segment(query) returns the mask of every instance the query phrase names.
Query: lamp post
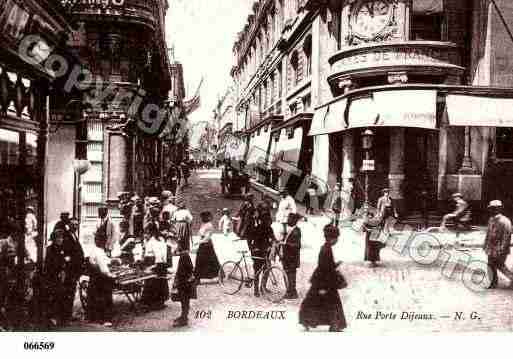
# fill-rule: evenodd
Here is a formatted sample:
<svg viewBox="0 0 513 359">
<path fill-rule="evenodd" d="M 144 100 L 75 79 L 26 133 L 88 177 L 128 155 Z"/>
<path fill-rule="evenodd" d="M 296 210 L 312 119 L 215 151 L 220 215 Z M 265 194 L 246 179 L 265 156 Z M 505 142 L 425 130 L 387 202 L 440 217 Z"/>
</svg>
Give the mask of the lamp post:
<svg viewBox="0 0 513 359">
<path fill-rule="evenodd" d="M 374 133 L 370 129 L 366 129 L 362 135 L 362 147 L 365 152 L 365 160 L 364 158 L 362 169 L 365 173 L 365 187 L 364 189 L 365 193 L 364 206 L 363 204 L 364 211 L 364 215 L 368 215 L 369 203 L 369 172 L 374 170 L 374 162 L 371 158 L 371 152 L 373 145 Z"/>
</svg>

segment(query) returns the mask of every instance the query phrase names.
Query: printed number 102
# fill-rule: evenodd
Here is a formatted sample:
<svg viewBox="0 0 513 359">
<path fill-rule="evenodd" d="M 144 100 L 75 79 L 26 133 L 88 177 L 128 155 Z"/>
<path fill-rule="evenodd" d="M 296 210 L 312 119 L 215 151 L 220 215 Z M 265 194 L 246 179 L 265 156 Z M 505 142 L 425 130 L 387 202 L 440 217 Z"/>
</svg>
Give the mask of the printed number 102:
<svg viewBox="0 0 513 359">
<path fill-rule="evenodd" d="M 195 318 L 198 319 L 208 319 L 210 320 L 212 316 L 212 314 L 211 310 L 205 311 L 201 310 L 203 311 L 196 311 L 195 314 Z"/>
</svg>

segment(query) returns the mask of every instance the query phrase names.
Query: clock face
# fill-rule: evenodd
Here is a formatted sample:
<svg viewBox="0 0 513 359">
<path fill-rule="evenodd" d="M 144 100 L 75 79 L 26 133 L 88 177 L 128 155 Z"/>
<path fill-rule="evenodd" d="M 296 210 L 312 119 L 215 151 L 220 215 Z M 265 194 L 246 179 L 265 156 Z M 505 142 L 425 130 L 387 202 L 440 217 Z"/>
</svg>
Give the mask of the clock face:
<svg viewBox="0 0 513 359">
<path fill-rule="evenodd" d="M 373 0 L 362 2 L 354 12 L 353 21 L 353 29 L 356 34 L 367 39 L 371 39 L 375 37 L 389 24 L 391 15 L 391 5 L 385 0 Z"/>
</svg>

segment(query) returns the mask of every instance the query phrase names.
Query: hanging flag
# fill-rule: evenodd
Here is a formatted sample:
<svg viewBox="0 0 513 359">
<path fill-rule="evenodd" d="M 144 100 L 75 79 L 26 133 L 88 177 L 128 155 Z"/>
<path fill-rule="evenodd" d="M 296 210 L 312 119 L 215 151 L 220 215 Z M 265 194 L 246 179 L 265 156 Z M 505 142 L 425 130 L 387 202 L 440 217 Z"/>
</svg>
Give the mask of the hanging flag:
<svg viewBox="0 0 513 359">
<path fill-rule="evenodd" d="M 200 91 L 203 82 L 203 78 L 202 78 L 194 95 L 193 98 L 184 101 L 184 110 L 186 115 L 188 115 L 193 112 L 197 110 L 201 105 Z"/>
</svg>

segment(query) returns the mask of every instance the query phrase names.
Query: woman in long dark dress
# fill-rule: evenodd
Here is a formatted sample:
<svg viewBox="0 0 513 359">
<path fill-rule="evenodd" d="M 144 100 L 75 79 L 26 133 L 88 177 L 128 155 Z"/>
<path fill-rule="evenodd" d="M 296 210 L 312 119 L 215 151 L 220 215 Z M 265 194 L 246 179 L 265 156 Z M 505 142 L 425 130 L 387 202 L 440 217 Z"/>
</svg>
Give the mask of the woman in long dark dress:
<svg viewBox="0 0 513 359">
<path fill-rule="evenodd" d="M 200 241 L 196 258 L 195 269 L 195 275 L 197 283 L 199 284 L 201 279 L 212 279 L 218 277 L 220 266 L 218 259 L 213 246 L 211 237 L 213 233 L 214 229 L 212 222 L 211 223 L 212 216 L 210 212 L 206 211 L 200 214 L 202 224 L 199 231 Z"/>
<path fill-rule="evenodd" d="M 181 313 L 180 317 L 176 318 L 173 323 L 173 327 L 183 327 L 188 325 L 188 317 L 190 309 L 190 299 L 197 299 L 196 289 L 194 275 L 194 269 L 192 261 L 190 257 L 188 249 L 185 248 L 185 244 L 181 241 L 179 241 L 176 253 L 179 257 L 177 269 L 173 285 L 172 300 L 177 301 L 181 303 Z"/>
<path fill-rule="evenodd" d="M 335 263 L 332 251 L 332 246 L 336 244 L 340 233 L 338 228 L 332 225 L 328 225 L 324 227 L 325 243 L 321 248 L 318 260 L 318 266 L 315 270 L 311 278 L 311 286 L 300 306 L 299 321 L 305 328 L 315 327 L 321 325 L 328 325 L 330 331 L 342 331 L 347 325 L 342 305 L 338 291 L 340 274 L 337 271 L 337 264 Z"/>
</svg>

